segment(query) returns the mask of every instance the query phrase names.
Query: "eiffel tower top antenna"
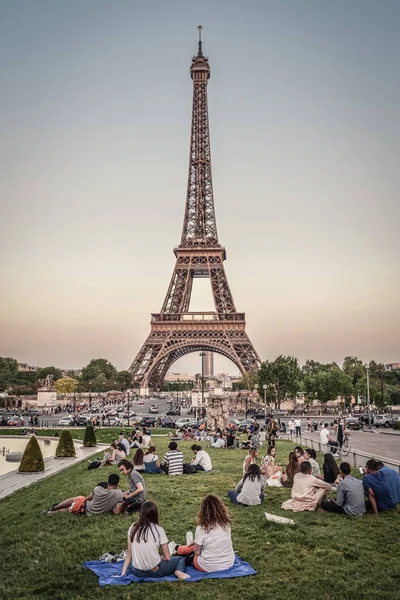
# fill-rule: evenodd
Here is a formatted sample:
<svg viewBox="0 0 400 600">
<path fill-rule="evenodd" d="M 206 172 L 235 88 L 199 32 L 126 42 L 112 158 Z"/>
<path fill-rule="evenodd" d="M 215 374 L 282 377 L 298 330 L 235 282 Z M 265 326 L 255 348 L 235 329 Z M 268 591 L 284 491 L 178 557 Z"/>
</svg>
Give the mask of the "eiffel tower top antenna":
<svg viewBox="0 0 400 600">
<path fill-rule="evenodd" d="M 203 56 L 202 49 L 202 25 L 199 25 L 198 28 L 198 56 L 201 57 Z"/>
</svg>

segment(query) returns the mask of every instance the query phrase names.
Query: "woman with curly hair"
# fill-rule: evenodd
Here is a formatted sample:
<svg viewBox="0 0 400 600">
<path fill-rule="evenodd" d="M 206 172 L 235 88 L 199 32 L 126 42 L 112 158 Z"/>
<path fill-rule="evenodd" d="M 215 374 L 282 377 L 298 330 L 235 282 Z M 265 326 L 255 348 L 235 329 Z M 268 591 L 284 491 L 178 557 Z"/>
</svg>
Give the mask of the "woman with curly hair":
<svg viewBox="0 0 400 600">
<path fill-rule="evenodd" d="M 176 546 L 172 541 L 169 546 L 172 555 L 176 553 L 180 556 L 189 555 L 185 562 L 190 562 L 190 558 L 193 558 L 193 565 L 197 570 L 208 573 L 217 571 L 226 570 L 232 567 L 234 563 L 235 557 L 232 544 L 230 522 L 230 516 L 226 508 L 221 499 L 213 495 L 207 495 L 202 502 L 197 517 L 197 521 L 198 525 L 195 532 L 194 543 L 184 546 Z M 193 540 L 192 532 L 188 532 L 186 541 L 190 541 L 190 536 Z"/>
</svg>

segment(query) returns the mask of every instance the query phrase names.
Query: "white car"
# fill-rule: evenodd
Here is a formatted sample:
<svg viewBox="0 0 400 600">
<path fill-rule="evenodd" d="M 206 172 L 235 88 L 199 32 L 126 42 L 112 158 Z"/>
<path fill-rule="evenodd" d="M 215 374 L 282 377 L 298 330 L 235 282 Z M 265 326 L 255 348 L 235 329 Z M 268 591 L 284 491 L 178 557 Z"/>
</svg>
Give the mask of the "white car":
<svg viewBox="0 0 400 600">
<path fill-rule="evenodd" d="M 190 423 L 194 420 L 193 419 L 187 418 L 181 418 L 175 421 L 175 425 L 177 428 L 181 428 L 185 427 Z"/>
<path fill-rule="evenodd" d="M 58 425 L 61 426 L 73 426 L 75 423 L 73 418 L 71 417 L 63 417 L 58 421 Z"/>
</svg>

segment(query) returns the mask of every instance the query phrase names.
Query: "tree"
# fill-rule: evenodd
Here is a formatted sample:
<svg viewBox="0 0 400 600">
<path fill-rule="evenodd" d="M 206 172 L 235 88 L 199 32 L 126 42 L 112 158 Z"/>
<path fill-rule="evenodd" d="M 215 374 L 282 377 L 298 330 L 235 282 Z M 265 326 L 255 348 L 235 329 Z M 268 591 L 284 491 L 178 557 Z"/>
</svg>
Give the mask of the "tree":
<svg viewBox="0 0 400 600">
<path fill-rule="evenodd" d="M 299 389 L 299 384 L 301 375 L 301 371 L 298 365 L 297 357 L 287 356 L 280 355 L 273 362 L 267 361 L 263 362 L 258 372 L 258 390 L 259 394 L 263 399 L 264 395 L 263 385 L 267 385 L 267 398 L 269 398 L 272 390 L 275 409 L 279 409 L 281 402 L 289 398 L 295 397 Z"/>
<path fill-rule="evenodd" d="M 16 382 L 16 380 L 18 373 L 18 364 L 16 360 L 12 358 L 8 357 L 6 358 L 0 357 L 0 391 L 4 391 L 11 385 Z"/>
<path fill-rule="evenodd" d="M 64 395 L 70 394 L 74 393 L 77 388 L 78 382 L 77 380 L 70 377 L 63 377 L 55 382 L 55 386 L 57 394 Z"/>
<path fill-rule="evenodd" d="M 102 358 L 92 359 L 86 367 L 82 371 L 82 381 L 90 381 L 100 376 L 101 376 L 108 380 L 116 377 L 117 370 L 112 363 L 107 360 Z"/>
<path fill-rule="evenodd" d="M 116 380 L 121 387 L 121 389 L 125 390 L 131 387 L 132 383 L 132 376 L 130 372 L 125 370 L 117 372 Z"/>
<path fill-rule="evenodd" d="M 62 377 L 62 375 L 61 371 L 53 366 L 48 367 L 40 368 L 37 371 L 37 379 L 43 379 L 47 377 L 49 375 L 53 375 L 54 381 L 56 381 Z"/>
<path fill-rule="evenodd" d="M 24 452 L 22 458 L 19 468 L 19 472 L 44 472 L 44 461 L 42 453 L 36 437 L 32 436 L 29 440 Z"/>
<path fill-rule="evenodd" d="M 86 447 L 93 447 L 97 445 L 97 442 L 94 429 L 92 425 L 88 425 L 85 430 L 83 442 L 83 446 Z"/>
<path fill-rule="evenodd" d="M 63 430 L 60 437 L 55 453 L 56 457 L 72 457 L 76 456 L 76 453 L 71 432 L 67 430 Z"/>
<path fill-rule="evenodd" d="M 358 381 L 365 375 L 365 368 L 361 360 L 356 357 L 350 356 L 344 357 L 342 368 L 343 372 L 350 377 L 351 377 L 353 386 L 357 386 Z"/>
<path fill-rule="evenodd" d="M 343 373 L 341 369 L 338 367 L 327 370 L 321 370 L 314 376 L 308 377 L 304 379 L 305 387 L 305 393 L 309 402 L 316 399 L 323 404 L 335 400 L 340 396 L 350 399 L 353 389 L 352 382 L 349 376 Z"/>
</svg>

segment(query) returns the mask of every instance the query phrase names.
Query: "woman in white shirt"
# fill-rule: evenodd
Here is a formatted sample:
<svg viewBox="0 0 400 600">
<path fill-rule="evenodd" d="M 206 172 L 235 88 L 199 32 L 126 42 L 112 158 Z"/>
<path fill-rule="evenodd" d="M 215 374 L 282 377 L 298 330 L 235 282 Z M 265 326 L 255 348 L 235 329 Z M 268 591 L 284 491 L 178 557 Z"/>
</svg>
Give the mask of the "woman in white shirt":
<svg viewBox="0 0 400 600">
<path fill-rule="evenodd" d="M 168 539 L 163 528 L 158 525 L 158 507 L 154 502 L 148 501 L 143 503 L 140 509 L 138 521 L 131 526 L 128 532 L 128 548 L 121 574 L 121 577 L 125 575 L 130 564 L 132 565 L 132 570 L 135 576 L 143 578 L 159 578 L 173 574 L 179 579 L 186 579 L 190 577 L 184 572 L 185 566 L 185 559 L 179 556 L 171 558 L 168 546 Z M 161 547 L 162 556 L 161 558 L 159 551 Z"/>
<path fill-rule="evenodd" d="M 247 472 L 236 487 L 234 491 L 228 491 L 228 497 L 233 503 L 248 506 L 252 506 L 259 505 L 264 499 L 264 492 L 266 485 L 266 476 L 261 475 L 259 466 L 255 464 L 250 464 Z"/>
<path fill-rule="evenodd" d="M 230 522 L 230 516 L 226 508 L 221 499 L 216 496 L 208 495 L 203 500 L 197 518 L 198 526 L 195 532 L 194 544 L 176 547 L 175 550 L 180 557 L 194 553 L 193 560 L 193 565 L 196 570 L 209 573 L 213 572 L 226 570 L 232 567 L 235 561 L 235 557 L 232 544 Z"/>
</svg>

